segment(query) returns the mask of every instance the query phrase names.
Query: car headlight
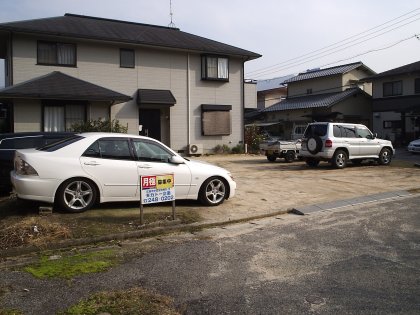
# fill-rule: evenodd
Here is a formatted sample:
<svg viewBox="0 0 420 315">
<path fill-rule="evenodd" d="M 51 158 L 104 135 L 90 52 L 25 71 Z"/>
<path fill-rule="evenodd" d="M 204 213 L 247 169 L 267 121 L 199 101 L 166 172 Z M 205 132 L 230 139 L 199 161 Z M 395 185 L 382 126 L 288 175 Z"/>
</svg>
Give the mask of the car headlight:
<svg viewBox="0 0 420 315">
<path fill-rule="evenodd" d="M 16 158 L 14 167 L 17 175 L 26 175 L 37 176 L 38 174 L 34 168 L 29 164 L 25 161 L 19 158 Z"/>
</svg>

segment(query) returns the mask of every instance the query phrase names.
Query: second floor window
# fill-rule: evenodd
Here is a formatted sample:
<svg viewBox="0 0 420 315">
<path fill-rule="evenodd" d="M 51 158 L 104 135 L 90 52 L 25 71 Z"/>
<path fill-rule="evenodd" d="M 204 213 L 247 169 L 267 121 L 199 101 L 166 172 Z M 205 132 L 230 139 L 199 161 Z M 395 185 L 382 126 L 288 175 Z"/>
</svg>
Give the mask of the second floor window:
<svg viewBox="0 0 420 315">
<path fill-rule="evenodd" d="M 130 49 L 120 49 L 120 67 L 123 68 L 134 68 L 135 66 L 135 54 L 134 50 Z"/>
<path fill-rule="evenodd" d="M 207 55 L 202 55 L 202 80 L 212 80 L 229 81 L 229 60 L 227 57 Z"/>
<path fill-rule="evenodd" d="M 43 65 L 68 66 L 76 66 L 76 45 L 67 43 L 49 42 L 39 41 L 37 49 L 37 63 Z"/>
<path fill-rule="evenodd" d="M 392 96 L 402 95 L 402 81 L 395 81 L 393 82 L 387 82 L 383 83 L 383 97 Z"/>
</svg>

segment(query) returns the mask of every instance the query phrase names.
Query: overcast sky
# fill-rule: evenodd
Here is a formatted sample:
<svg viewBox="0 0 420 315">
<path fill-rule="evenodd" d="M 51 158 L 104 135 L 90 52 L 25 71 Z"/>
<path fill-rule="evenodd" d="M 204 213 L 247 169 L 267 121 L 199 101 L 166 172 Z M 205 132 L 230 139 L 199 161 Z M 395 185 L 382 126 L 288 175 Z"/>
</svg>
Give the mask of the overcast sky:
<svg viewBox="0 0 420 315">
<path fill-rule="evenodd" d="M 354 0 L 350 1 L 328 0 L 293 0 L 289 1 L 275 0 L 172 0 L 173 23 L 183 31 L 232 45 L 261 54 L 261 58 L 245 63 L 246 79 L 267 79 L 286 75 L 320 67 L 326 67 L 358 61 L 361 61 L 377 73 L 420 60 L 420 40 L 414 37 L 417 33 L 420 39 L 420 2 L 416 0 L 404 0 L 396 2 L 392 0 Z M 64 15 L 64 13 L 71 13 L 166 26 L 170 23 L 169 0 L 35 0 L 0 0 L 0 23 Z M 0 87 L 4 81 L 4 66 L 0 62 Z"/>
</svg>

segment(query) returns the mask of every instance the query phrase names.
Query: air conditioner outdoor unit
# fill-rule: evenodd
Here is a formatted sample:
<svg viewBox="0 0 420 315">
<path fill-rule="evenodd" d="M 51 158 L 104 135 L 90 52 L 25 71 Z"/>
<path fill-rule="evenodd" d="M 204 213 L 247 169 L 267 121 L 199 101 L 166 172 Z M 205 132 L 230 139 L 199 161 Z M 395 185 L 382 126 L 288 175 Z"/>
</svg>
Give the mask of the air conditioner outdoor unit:
<svg viewBox="0 0 420 315">
<path fill-rule="evenodd" d="M 188 148 L 190 150 L 188 150 L 190 155 L 199 155 L 203 154 L 203 144 L 190 144 Z"/>
</svg>

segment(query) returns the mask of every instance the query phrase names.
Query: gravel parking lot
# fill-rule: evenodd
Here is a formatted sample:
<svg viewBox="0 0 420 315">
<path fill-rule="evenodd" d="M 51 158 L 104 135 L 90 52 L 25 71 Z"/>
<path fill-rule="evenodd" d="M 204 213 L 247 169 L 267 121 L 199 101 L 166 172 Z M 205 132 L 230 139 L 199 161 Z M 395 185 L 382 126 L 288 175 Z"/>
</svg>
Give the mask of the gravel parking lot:
<svg viewBox="0 0 420 315">
<path fill-rule="evenodd" d="M 390 166 L 379 166 L 373 163 L 356 166 L 350 165 L 344 169 L 334 169 L 327 163 L 322 163 L 316 168 L 308 168 L 304 162 L 298 161 L 291 163 L 286 163 L 281 160 L 271 163 L 266 160 L 264 156 L 252 155 L 216 155 L 197 158 L 224 167 L 231 171 L 238 186 L 236 196 L 217 207 L 200 208 L 200 213 L 207 222 L 216 222 L 246 218 L 302 206 L 369 195 L 385 192 L 420 189 L 420 169 L 413 166 L 416 161 L 398 160 L 393 161 Z M 416 159 L 417 155 L 410 158 Z"/>
</svg>

